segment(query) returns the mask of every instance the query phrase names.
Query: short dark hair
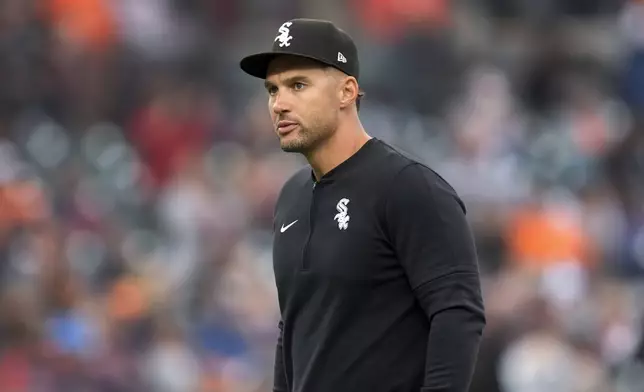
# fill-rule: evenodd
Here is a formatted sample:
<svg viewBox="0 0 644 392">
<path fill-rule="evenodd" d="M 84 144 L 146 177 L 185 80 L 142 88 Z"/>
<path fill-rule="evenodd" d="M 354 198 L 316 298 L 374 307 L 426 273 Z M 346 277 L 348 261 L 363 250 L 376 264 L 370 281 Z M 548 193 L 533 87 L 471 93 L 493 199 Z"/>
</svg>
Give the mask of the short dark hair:
<svg viewBox="0 0 644 392">
<path fill-rule="evenodd" d="M 360 106 L 361 100 L 364 96 L 366 94 L 362 91 L 359 91 L 356 100 L 356 107 L 358 111 L 360 110 Z"/>
</svg>

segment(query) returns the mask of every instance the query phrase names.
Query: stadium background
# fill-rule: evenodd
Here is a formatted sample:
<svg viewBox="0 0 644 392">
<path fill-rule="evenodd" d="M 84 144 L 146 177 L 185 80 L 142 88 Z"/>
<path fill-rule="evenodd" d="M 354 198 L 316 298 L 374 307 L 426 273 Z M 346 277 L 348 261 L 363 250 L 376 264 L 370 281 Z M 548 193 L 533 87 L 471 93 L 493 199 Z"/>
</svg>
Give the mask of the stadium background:
<svg viewBox="0 0 644 392">
<path fill-rule="evenodd" d="M 471 392 L 642 392 L 644 383 L 642 332 L 644 246 L 644 2 L 608 0 L 270 0 L 0 0 L 0 391 L 168 391 L 256 392 L 270 390 L 277 315 L 271 263 L 271 214 L 277 193 L 287 177 L 303 163 L 301 158 L 280 152 L 271 129 L 261 82 L 242 75 L 236 63 L 245 52 L 267 48 L 278 26 L 290 17 L 330 18 L 355 37 L 360 46 L 364 97 L 361 116 L 368 131 L 429 163 L 454 185 L 469 207 L 480 256 L 489 319 Z"/>
</svg>

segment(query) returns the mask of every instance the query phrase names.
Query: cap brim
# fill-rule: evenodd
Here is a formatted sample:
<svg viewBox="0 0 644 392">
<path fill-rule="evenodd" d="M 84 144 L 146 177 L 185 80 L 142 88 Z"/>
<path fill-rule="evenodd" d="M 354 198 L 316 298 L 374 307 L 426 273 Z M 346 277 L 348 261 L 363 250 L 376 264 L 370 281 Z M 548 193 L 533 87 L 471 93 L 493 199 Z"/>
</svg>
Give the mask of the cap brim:
<svg viewBox="0 0 644 392">
<path fill-rule="evenodd" d="M 264 53 L 260 53 L 248 56 L 244 58 L 240 62 L 240 66 L 243 71 L 250 75 L 258 78 L 265 79 L 267 74 L 268 67 L 270 63 L 273 59 L 279 55 L 279 53 L 271 52 L 266 52 Z"/>
<path fill-rule="evenodd" d="M 258 78 L 265 79 L 267 75 L 268 67 L 273 59 L 279 56 L 294 56 L 314 60 L 328 66 L 336 67 L 337 66 L 314 56 L 296 53 L 278 52 L 265 52 L 263 53 L 254 54 L 243 58 L 240 62 L 240 68 L 245 72 L 250 75 Z"/>
</svg>

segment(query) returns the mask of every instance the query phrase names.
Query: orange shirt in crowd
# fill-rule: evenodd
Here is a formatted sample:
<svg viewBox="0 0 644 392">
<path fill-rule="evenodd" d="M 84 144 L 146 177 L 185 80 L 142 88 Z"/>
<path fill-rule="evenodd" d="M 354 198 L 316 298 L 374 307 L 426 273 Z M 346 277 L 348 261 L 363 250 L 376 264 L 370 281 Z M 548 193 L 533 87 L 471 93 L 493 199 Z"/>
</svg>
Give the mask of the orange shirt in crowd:
<svg viewBox="0 0 644 392">
<path fill-rule="evenodd" d="M 143 286 L 142 281 L 135 277 L 130 276 L 126 276 L 115 282 L 108 295 L 108 313 L 113 320 L 125 321 L 135 319 L 145 314 L 148 309 L 149 304 L 147 294 Z"/>
<path fill-rule="evenodd" d="M 66 36 L 86 47 L 99 51 L 105 49 L 113 44 L 117 35 L 117 30 L 116 23 L 113 12 L 109 5 L 109 1 L 101 0 L 44 0 L 44 7 L 45 17 L 61 32 Z"/>
<path fill-rule="evenodd" d="M 42 222 L 49 217 L 46 197 L 40 186 L 35 182 L 27 180 L 24 181 L 12 180 L 5 183 L 0 183 L 0 230 Z"/>
<path fill-rule="evenodd" d="M 449 2 L 446 0 L 353 0 L 353 7 L 356 14 L 362 21 L 364 26 L 371 34 L 384 39 L 389 39 L 396 38 L 410 24 L 425 26 L 429 29 L 442 26 L 449 22 Z"/>
<path fill-rule="evenodd" d="M 515 263 L 522 267 L 534 270 L 540 270 L 558 263 L 568 261 L 574 261 L 586 266 L 590 267 L 592 263 L 589 240 L 580 223 L 564 212 L 549 211 L 527 208 L 520 211 L 511 219 L 507 228 L 506 236 L 510 258 Z"/>
</svg>

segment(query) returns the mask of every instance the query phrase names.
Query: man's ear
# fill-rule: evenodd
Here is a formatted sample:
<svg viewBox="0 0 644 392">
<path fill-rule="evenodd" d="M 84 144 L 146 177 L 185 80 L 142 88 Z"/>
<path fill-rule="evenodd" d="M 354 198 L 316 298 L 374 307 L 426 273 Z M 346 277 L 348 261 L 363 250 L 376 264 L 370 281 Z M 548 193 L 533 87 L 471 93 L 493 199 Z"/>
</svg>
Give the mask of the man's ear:
<svg viewBox="0 0 644 392">
<path fill-rule="evenodd" d="M 351 106 L 355 102 L 358 97 L 359 91 L 359 87 L 357 81 L 354 77 L 346 77 L 342 82 L 340 89 L 340 107 L 345 108 Z"/>
</svg>

